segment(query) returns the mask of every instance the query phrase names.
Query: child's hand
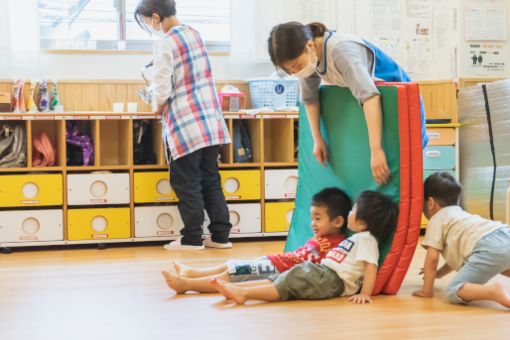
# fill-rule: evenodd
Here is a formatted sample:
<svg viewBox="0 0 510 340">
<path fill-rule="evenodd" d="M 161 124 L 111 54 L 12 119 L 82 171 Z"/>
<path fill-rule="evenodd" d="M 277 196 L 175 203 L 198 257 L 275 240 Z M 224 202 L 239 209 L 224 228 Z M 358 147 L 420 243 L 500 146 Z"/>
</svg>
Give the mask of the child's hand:
<svg viewBox="0 0 510 340">
<path fill-rule="evenodd" d="M 433 294 L 431 293 L 426 293 L 421 289 L 413 292 L 412 295 L 416 297 L 423 297 L 428 298 L 433 297 Z"/>
<path fill-rule="evenodd" d="M 359 304 L 372 303 L 372 300 L 370 296 L 365 294 L 361 294 L 354 295 L 349 298 L 349 302 L 350 301 L 354 303 Z"/>
</svg>

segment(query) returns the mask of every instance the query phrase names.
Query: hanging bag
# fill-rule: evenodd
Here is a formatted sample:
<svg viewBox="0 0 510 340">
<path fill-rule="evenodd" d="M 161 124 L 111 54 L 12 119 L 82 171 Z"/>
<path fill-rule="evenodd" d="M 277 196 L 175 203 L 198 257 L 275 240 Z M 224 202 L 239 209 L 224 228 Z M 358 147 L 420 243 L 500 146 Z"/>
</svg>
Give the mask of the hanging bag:
<svg viewBox="0 0 510 340">
<path fill-rule="evenodd" d="M 145 164 L 156 164 L 156 159 L 153 148 L 153 139 L 152 124 L 150 120 L 137 120 L 133 122 L 134 126 L 133 136 L 134 154 L 134 162 L 136 165 Z"/>
<path fill-rule="evenodd" d="M 251 140 L 248 132 L 244 125 L 244 122 L 241 120 L 234 120 L 234 134 L 233 138 L 234 158 L 234 163 L 247 163 L 252 162 L 253 158 L 252 153 L 252 149 Z"/>
<path fill-rule="evenodd" d="M 6 168 L 9 167 L 26 167 L 26 148 L 27 144 L 25 131 L 23 127 L 18 125 L 12 126 L 8 125 L 4 125 L 0 132 L 0 167 Z"/>
<path fill-rule="evenodd" d="M 45 132 L 40 133 L 33 141 L 33 167 L 49 167 L 55 165 L 55 149 L 50 140 L 48 136 Z"/>
</svg>

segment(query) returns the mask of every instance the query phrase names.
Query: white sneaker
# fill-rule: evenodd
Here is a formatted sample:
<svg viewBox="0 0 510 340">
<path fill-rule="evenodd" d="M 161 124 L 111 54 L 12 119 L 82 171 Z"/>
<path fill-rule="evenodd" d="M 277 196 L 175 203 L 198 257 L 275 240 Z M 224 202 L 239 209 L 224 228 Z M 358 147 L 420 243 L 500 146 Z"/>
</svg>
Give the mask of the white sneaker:
<svg viewBox="0 0 510 340">
<path fill-rule="evenodd" d="M 224 249 L 228 249 L 232 248 L 232 244 L 231 242 L 223 243 L 219 243 L 212 241 L 212 240 L 210 236 L 206 238 L 205 238 L 203 242 L 205 247 L 209 248 Z"/>
<path fill-rule="evenodd" d="M 180 238 L 165 245 L 164 244 L 164 249 L 172 251 L 198 251 L 203 250 L 205 249 L 204 245 L 199 246 L 187 245 L 182 245 L 181 243 L 181 239 L 183 238 Z"/>
</svg>

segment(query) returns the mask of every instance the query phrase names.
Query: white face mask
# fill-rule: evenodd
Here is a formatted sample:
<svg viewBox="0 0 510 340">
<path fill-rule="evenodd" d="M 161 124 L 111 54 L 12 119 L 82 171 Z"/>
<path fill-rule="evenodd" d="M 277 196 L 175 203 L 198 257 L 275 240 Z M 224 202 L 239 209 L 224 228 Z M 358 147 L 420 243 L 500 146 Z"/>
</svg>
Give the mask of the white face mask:
<svg viewBox="0 0 510 340">
<path fill-rule="evenodd" d="M 152 27 L 154 18 L 152 18 L 151 23 L 151 25 L 149 25 L 149 29 L 152 35 L 159 38 L 164 38 L 166 35 L 167 34 L 163 31 L 161 21 L 159 24 L 159 29 L 157 30 Z"/>
<path fill-rule="evenodd" d="M 318 59 L 316 55 L 313 55 L 310 49 L 308 51 L 309 60 L 308 64 L 299 71 L 295 73 L 291 74 L 294 76 L 298 78 L 307 78 L 313 75 L 316 71 L 316 67 L 318 63 Z"/>
</svg>

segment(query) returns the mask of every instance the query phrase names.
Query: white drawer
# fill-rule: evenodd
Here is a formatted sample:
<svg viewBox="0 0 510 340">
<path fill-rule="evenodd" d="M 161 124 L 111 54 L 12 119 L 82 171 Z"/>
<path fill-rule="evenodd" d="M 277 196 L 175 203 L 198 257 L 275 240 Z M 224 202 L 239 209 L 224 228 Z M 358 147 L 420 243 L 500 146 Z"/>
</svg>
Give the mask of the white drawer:
<svg viewBox="0 0 510 340">
<path fill-rule="evenodd" d="M 62 210 L 20 210 L 16 211 L 0 211 L 0 243 L 23 242 L 52 241 L 56 241 L 63 240 L 63 214 Z"/>
<path fill-rule="evenodd" d="M 180 216 L 177 206 L 159 206 L 155 207 L 135 207 L 135 237 L 143 238 L 150 237 L 169 237 L 179 235 L 180 230 L 184 227 L 184 225 Z"/>
<path fill-rule="evenodd" d="M 251 203 L 247 204 L 230 204 L 228 205 L 230 220 L 232 224 L 231 234 L 258 233 L 260 233 L 262 229 L 261 226 L 261 205 L 258 203 Z"/>
<path fill-rule="evenodd" d="M 297 189 L 298 177 L 298 173 L 297 169 L 290 169 L 286 170 L 265 170 L 265 199 L 282 199 L 295 198 Z"/>
<path fill-rule="evenodd" d="M 95 205 L 118 204 L 126 204 L 130 203 L 130 195 L 129 174 L 122 173 L 118 174 L 72 174 L 68 175 L 68 205 Z"/>
</svg>

